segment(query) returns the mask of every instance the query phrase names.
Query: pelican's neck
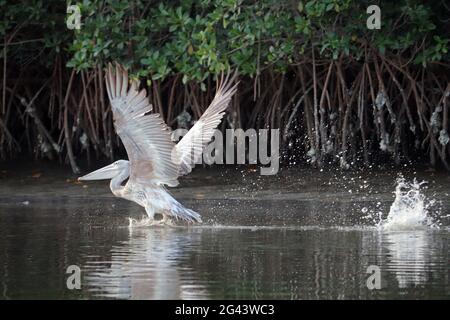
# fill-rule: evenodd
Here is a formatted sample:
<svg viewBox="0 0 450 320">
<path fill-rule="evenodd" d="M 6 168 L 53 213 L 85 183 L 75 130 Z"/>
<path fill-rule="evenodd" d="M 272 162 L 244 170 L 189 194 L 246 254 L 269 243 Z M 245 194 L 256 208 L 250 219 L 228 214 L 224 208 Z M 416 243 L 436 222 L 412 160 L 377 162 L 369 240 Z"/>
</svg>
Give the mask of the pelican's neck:
<svg viewBox="0 0 450 320">
<path fill-rule="evenodd" d="M 113 178 L 110 182 L 110 188 L 113 194 L 120 197 L 124 188 L 124 186 L 122 186 L 123 181 L 125 181 L 129 176 L 129 168 L 127 167 L 122 170 L 121 170 L 119 174 Z"/>
</svg>

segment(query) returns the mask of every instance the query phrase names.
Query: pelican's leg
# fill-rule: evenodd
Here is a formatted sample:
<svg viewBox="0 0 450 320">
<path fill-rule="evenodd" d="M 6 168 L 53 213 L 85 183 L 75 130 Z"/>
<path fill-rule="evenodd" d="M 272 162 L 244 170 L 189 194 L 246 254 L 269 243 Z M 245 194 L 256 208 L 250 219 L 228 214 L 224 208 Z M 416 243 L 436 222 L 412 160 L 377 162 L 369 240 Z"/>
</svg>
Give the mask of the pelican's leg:
<svg viewBox="0 0 450 320">
<path fill-rule="evenodd" d="M 145 207 L 146 212 L 149 218 L 149 219 L 153 221 L 154 219 L 155 211 L 153 207 L 149 206 Z"/>
</svg>

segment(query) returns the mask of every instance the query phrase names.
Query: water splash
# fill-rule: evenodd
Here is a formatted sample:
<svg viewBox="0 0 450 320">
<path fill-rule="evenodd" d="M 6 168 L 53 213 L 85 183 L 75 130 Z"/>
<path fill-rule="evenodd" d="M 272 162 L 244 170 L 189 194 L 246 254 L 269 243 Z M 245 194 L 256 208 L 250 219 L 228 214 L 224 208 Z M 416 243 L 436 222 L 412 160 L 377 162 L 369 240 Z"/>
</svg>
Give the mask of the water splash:
<svg viewBox="0 0 450 320">
<path fill-rule="evenodd" d="M 128 226 L 129 228 L 138 227 L 159 226 L 174 226 L 175 222 L 171 219 L 151 219 L 146 216 L 144 216 L 140 219 L 127 218 L 129 222 Z"/>
<path fill-rule="evenodd" d="M 408 182 L 402 177 L 397 180 L 397 185 L 395 191 L 395 199 L 390 208 L 390 210 L 386 219 L 381 219 L 378 225 L 379 228 L 385 230 L 397 230 L 414 229 L 428 227 L 435 227 L 437 226 L 429 215 L 429 210 L 434 204 L 434 200 L 429 201 L 421 191 L 421 187 L 426 183 L 425 181 L 419 182 L 415 179 L 411 182 Z"/>
</svg>

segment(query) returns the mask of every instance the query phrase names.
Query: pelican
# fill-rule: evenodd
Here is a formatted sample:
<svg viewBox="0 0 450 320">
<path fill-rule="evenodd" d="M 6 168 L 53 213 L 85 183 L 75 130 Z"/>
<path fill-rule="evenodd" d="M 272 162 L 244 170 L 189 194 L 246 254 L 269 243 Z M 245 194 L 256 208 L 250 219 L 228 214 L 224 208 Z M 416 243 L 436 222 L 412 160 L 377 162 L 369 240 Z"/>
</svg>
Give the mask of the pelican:
<svg viewBox="0 0 450 320">
<path fill-rule="evenodd" d="M 236 75 L 222 77 L 212 102 L 200 118 L 181 140 L 176 145 L 171 139 L 171 131 L 159 114 L 151 112 L 153 108 L 149 101 L 145 89 L 139 90 L 135 82 L 129 84 L 128 71 L 116 62 L 115 67 L 109 64 L 105 76 L 106 86 L 113 115 L 114 127 L 126 150 L 129 160 L 119 160 L 107 166 L 83 176 L 78 180 L 97 180 L 110 179 L 110 189 L 114 195 L 134 202 L 145 208 L 150 223 L 157 222 L 154 214 L 162 214 L 162 219 L 158 223 L 169 223 L 174 219 L 201 223 L 201 217 L 198 213 L 185 207 L 172 197 L 165 187 L 174 187 L 178 185 L 178 177 L 188 174 L 202 156 L 203 149 L 213 136 L 215 128 L 219 125 L 231 100 L 237 88 L 237 83 L 233 85 Z"/>
</svg>

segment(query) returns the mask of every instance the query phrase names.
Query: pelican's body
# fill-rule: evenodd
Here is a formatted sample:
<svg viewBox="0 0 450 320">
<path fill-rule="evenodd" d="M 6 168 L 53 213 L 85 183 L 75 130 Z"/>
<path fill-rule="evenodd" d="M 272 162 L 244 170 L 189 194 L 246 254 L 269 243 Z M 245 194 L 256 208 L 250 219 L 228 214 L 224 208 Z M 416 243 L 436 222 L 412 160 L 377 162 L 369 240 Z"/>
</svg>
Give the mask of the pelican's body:
<svg viewBox="0 0 450 320">
<path fill-rule="evenodd" d="M 149 218 L 152 222 L 157 212 L 163 215 L 163 221 L 173 218 L 180 219 L 191 222 L 201 222 L 200 215 L 194 211 L 184 207 L 167 192 L 165 186 L 178 186 L 178 177 L 190 172 L 197 161 L 202 155 L 203 148 L 211 139 L 215 129 L 220 122 L 233 94 L 236 90 L 236 86 L 229 85 L 233 80 L 222 82 L 217 91 L 215 98 L 203 115 L 176 146 L 170 139 L 170 130 L 160 118 L 159 114 L 149 113 L 152 109 L 147 97 L 145 90 L 139 91 L 134 83 L 128 88 L 128 74 L 121 66 L 117 65 L 115 72 L 110 64 L 106 76 L 107 89 L 112 108 L 115 128 L 127 151 L 130 160 L 119 160 L 105 167 L 79 178 L 81 180 L 88 180 L 111 179 L 110 186 L 113 195 L 135 202 L 144 208 Z"/>
<path fill-rule="evenodd" d="M 153 221 L 155 213 L 162 213 L 165 219 L 171 216 L 177 217 L 185 220 L 201 222 L 199 214 L 189 209 L 185 208 L 168 193 L 162 185 L 152 184 L 127 183 L 124 185 L 121 184 L 129 177 L 129 162 L 125 160 L 120 160 L 112 164 L 115 166 L 122 166 L 123 169 L 110 181 L 110 188 L 112 192 L 116 197 L 120 197 L 134 202 L 145 208 L 147 215 Z"/>
</svg>

